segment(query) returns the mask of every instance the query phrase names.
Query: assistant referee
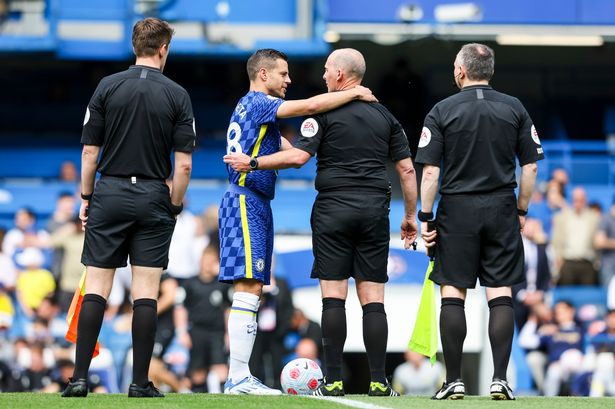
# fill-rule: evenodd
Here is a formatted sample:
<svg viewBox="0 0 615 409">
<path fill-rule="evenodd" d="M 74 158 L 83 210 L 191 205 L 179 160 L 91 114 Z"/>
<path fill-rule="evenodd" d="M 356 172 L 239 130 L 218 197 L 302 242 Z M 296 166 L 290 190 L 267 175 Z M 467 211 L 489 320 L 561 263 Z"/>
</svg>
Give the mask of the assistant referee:
<svg viewBox="0 0 615 409">
<path fill-rule="evenodd" d="M 506 380 L 506 371 L 510 356 L 514 326 L 511 286 L 524 280 L 524 256 L 520 231 L 523 227 L 537 172 L 536 162 L 544 158 L 542 147 L 532 120 L 518 99 L 493 90 L 489 84 L 494 71 L 494 51 L 487 46 L 473 43 L 464 45 L 457 55 L 454 64 L 454 81 L 461 91 L 435 105 L 426 117 L 415 162 L 424 164 L 421 188 L 422 209 L 419 213 L 422 235 L 427 247 L 435 247 L 435 263 L 430 278 L 441 286 L 442 301 L 440 319 L 441 338 L 447 374 L 445 383 L 432 399 L 462 399 L 466 389 L 461 378 L 461 359 L 466 330 L 464 303 L 467 289 L 475 287 L 477 278 L 485 288 L 490 312 L 489 329 L 494 365 L 494 372 L 490 393 L 493 399 L 512 400 L 514 395 Z M 433 219 L 433 209 L 441 168 L 442 176 L 435 231 L 427 232 L 427 221 Z M 519 193 L 515 198 L 516 178 L 516 157 L 522 169 Z"/>
<path fill-rule="evenodd" d="M 173 30 L 167 23 L 155 18 L 147 18 L 136 23 L 133 29 L 132 42 L 137 62 L 127 70 L 104 78 L 100 82 L 87 108 L 81 141 L 84 145 L 82 154 L 81 189 L 82 201 L 80 215 L 86 233 L 81 262 L 87 267 L 84 298 L 78 322 L 75 370 L 63 397 L 86 397 L 88 392 L 87 375 L 116 268 L 126 266 L 129 255 L 132 268 L 133 321 L 132 326 L 133 362 L 133 381 L 129 388 L 128 397 L 164 397 L 148 379 L 148 370 L 154 344 L 157 322 L 157 299 L 161 274 L 167 265 L 169 246 L 175 223 L 175 216 L 181 212 L 183 199 L 190 178 L 195 137 L 194 119 L 190 98 L 185 90 L 162 74 L 168 56 Z M 174 150 L 175 167 L 171 191 L 164 181 L 172 175 L 171 154 Z M 100 180 L 94 185 L 96 170 L 101 174 Z"/>
</svg>

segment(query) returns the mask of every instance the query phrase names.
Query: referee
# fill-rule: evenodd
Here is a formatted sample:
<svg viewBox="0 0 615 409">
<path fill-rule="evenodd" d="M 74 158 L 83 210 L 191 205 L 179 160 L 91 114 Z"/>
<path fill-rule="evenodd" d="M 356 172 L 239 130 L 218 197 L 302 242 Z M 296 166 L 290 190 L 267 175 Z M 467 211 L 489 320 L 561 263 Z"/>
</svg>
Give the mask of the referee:
<svg viewBox="0 0 615 409">
<path fill-rule="evenodd" d="M 536 162 L 544 158 L 538 135 L 530 117 L 518 99 L 495 91 L 488 85 L 494 71 L 494 52 L 488 46 L 473 43 L 464 45 L 457 55 L 454 64 L 454 81 L 461 91 L 435 105 L 426 117 L 418 147 L 416 162 L 424 164 L 421 188 L 422 208 L 418 215 L 421 225 L 421 233 L 427 247 L 435 247 L 435 263 L 430 278 L 441 287 L 442 301 L 440 319 L 441 338 L 447 374 L 445 383 L 432 399 L 462 399 L 466 389 L 461 378 L 461 363 L 463 343 L 466 335 L 464 304 L 467 288 L 475 288 L 476 278 L 485 287 L 490 313 L 488 329 L 494 364 L 494 372 L 490 392 L 492 399 L 513 400 L 514 395 L 506 380 L 506 373 L 511 351 L 514 323 L 511 286 L 524 281 L 524 255 L 520 231 L 523 227 L 537 172 Z M 442 167 L 442 176 L 435 231 L 427 232 L 427 221 L 433 219 L 433 207 Z M 519 193 L 515 198 L 516 156 L 522 169 Z"/>
<path fill-rule="evenodd" d="M 386 379 L 385 366 L 388 327 L 384 304 L 384 283 L 388 281 L 387 266 L 390 236 L 389 219 L 390 185 L 386 172 L 386 162 L 393 161 L 400 176 L 405 205 L 405 214 L 401 226 L 401 236 L 408 249 L 418 233 L 415 219 L 416 201 L 416 178 L 406 136 L 400 124 L 386 108 L 379 104 L 354 101 L 331 111 L 306 119 L 301 126 L 301 135 L 294 148 L 257 158 L 256 169 L 277 169 L 301 166 L 314 155 L 318 157 L 316 183 L 318 195 L 314 204 L 311 217 L 314 263 L 311 278 L 319 278 L 322 296 L 322 339 L 326 368 L 326 382 L 316 391 L 315 395 L 344 396 L 342 373 L 342 354 L 346 336 L 345 302 L 347 297 L 349 277 L 354 277 L 358 295 L 363 311 L 363 336 L 370 368 L 371 380 L 368 396 L 399 396 Z M 355 49 L 340 49 L 333 52 L 327 60 L 323 77 L 330 93 L 349 89 L 361 83 L 366 67 L 362 54 Z M 231 154 L 224 159 L 236 170 L 247 171 L 250 159 L 247 155 Z"/>
<path fill-rule="evenodd" d="M 128 255 L 132 266 L 133 321 L 132 326 L 133 356 L 133 381 L 129 388 L 128 397 L 161 397 L 165 396 L 148 380 L 148 370 L 154 344 L 157 322 L 157 299 L 161 274 L 167 265 L 169 246 L 175 223 L 175 216 L 182 211 L 182 201 L 190 179 L 195 138 L 194 120 L 190 99 L 185 90 L 162 74 L 168 56 L 173 30 L 167 23 L 155 18 L 147 18 L 136 23 L 133 29 L 132 42 L 137 62 L 127 70 L 102 79 L 87 107 L 82 136 L 81 192 L 82 200 L 80 215 L 86 233 L 81 262 L 87 267 L 84 298 L 79 317 L 75 370 L 63 397 L 86 397 L 88 392 L 87 375 L 116 268 L 126 266 Z M 171 191 L 164 181 L 172 174 L 171 154 L 174 150 L 175 167 Z M 102 175 L 94 186 L 96 170 Z"/>
</svg>

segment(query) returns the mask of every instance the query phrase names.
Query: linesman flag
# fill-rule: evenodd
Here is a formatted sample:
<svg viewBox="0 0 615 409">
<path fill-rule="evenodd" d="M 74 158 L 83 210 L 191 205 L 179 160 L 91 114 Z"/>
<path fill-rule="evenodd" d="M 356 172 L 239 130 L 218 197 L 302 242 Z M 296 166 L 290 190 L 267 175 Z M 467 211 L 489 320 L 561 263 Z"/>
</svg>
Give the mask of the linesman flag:
<svg viewBox="0 0 615 409">
<path fill-rule="evenodd" d="M 430 260 L 426 273 L 422 290 L 419 307 L 412 335 L 407 348 L 412 350 L 428 357 L 433 366 L 436 359 L 436 354 L 438 347 L 438 326 L 436 314 L 435 283 L 429 279 L 434 265 L 434 260 L 433 251 L 431 248 L 428 253 Z M 429 221 L 429 229 L 430 231 L 435 227 Z"/>
<path fill-rule="evenodd" d="M 79 284 L 76 290 L 69 308 L 67 316 L 67 322 L 69 326 L 65 338 L 68 341 L 76 344 L 77 340 L 78 324 L 79 316 L 81 307 L 85 293 L 85 289 L 86 269 L 84 268 Z M 99 354 L 100 345 L 97 340 L 93 354 L 93 358 Z"/>
</svg>

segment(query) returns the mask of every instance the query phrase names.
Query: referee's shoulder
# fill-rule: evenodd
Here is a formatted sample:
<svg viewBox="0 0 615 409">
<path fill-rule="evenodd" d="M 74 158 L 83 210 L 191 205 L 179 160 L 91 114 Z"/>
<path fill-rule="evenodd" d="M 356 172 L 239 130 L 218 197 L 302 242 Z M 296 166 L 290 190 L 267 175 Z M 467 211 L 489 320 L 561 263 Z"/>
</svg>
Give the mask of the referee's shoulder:
<svg viewBox="0 0 615 409">
<path fill-rule="evenodd" d="M 110 85 L 116 82 L 126 79 L 128 76 L 128 70 L 124 70 L 113 74 L 108 75 L 102 78 L 99 83 L 99 86 L 103 86 Z"/>
<path fill-rule="evenodd" d="M 509 104 L 510 105 L 521 105 L 521 101 L 518 98 L 508 94 L 492 89 L 491 92 L 491 98 L 492 98 L 497 101 Z"/>
<path fill-rule="evenodd" d="M 461 93 L 456 93 L 436 103 L 433 107 L 430 112 L 434 113 L 437 112 L 448 112 L 452 108 L 459 106 L 463 99 Z"/>
<path fill-rule="evenodd" d="M 164 75 L 164 74 L 160 73 L 160 75 L 156 77 L 156 81 L 157 80 L 166 87 L 173 91 L 175 93 L 188 95 L 188 92 L 180 85 L 174 81 Z"/>
</svg>

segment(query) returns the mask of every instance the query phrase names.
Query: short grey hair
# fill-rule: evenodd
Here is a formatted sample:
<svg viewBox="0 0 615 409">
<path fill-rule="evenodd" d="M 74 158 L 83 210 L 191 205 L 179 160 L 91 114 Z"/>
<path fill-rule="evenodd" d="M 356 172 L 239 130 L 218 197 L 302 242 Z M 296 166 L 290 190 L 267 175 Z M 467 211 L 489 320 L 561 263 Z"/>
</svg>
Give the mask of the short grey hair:
<svg viewBox="0 0 615 409">
<path fill-rule="evenodd" d="M 334 50 L 331 55 L 333 64 L 338 68 L 343 69 L 349 76 L 357 78 L 361 80 L 365 74 L 366 70 L 366 65 L 364 57 L 358 50 L 350 48 Z"/>
<path fill-rule="evenodd" d="M 459 63 L 465 67 L 467 77 L 471 80 L 476 81 L 490 80 L 494 72 L 494 63 L 495 65 L 494 51 L 489 47 L 483 44 L 475 43 L 464 44 L 458 54 Z"/>
</svg>

